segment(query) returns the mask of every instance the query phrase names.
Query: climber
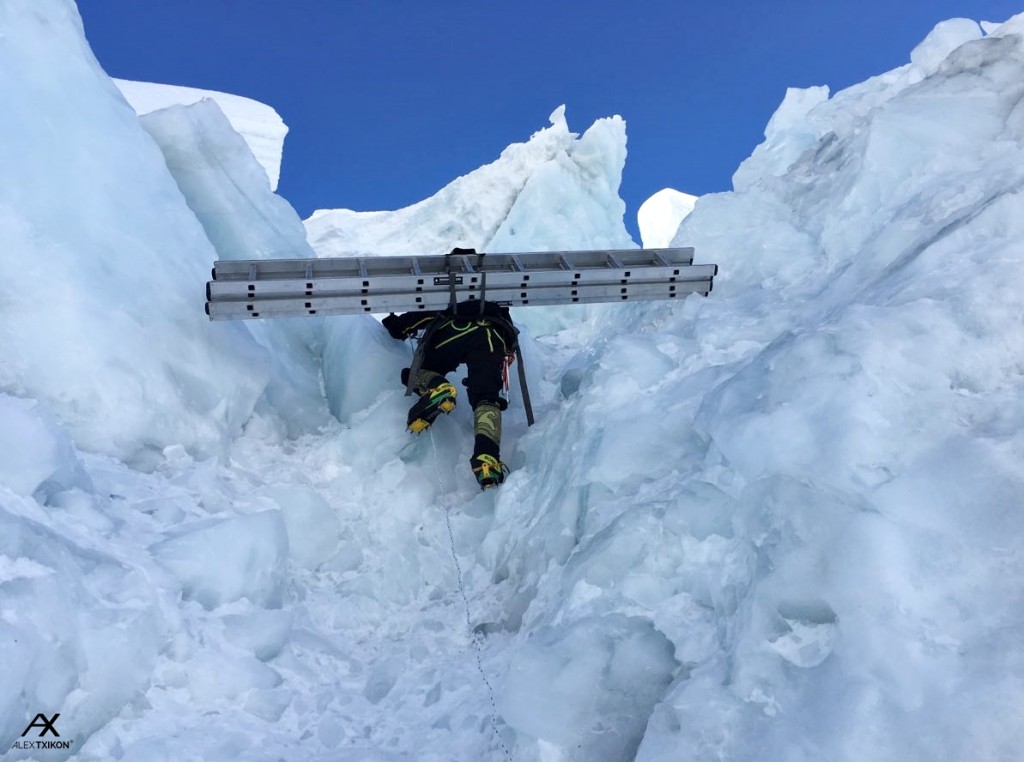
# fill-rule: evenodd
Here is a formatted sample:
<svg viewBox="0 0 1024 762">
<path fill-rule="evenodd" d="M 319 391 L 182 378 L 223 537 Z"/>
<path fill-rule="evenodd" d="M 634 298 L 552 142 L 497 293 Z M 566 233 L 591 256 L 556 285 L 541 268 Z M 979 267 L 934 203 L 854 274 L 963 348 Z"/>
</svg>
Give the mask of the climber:
<svg viewBox="0 0 1024 762">
<path fill-rule="evenodd" d="M 427 429 L 440 413 L 448 414 L 455 408 L 457 391 L 445 376 L 464 363 L 468 372 L 464 383 L 474 418 L 474 453 L 469 463 L 482 489 L 495 487 L 503 482 L 509 468 L 500 460 L 501 414 L 508 406 L 501 394 L 507 359 L 515 352 L 518 331 L 513 325 L 507 308 L 492 302 L 475 300 L 460 302 L 442 311 L 407 312 L 400 315 L 391 314 L 381 321 L 393 339 L 404 340 L 423 331 L 412 368 L 402 369 L 402 383 L 419 395 L 408 414 L 408 431 L 418 434 Z"/>
</svg>

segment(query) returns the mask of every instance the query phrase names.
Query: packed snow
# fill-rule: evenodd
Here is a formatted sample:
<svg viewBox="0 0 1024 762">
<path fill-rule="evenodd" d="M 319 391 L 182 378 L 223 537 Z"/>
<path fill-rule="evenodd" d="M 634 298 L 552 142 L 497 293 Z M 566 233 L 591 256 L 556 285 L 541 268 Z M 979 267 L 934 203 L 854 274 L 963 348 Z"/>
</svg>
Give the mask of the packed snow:
<svg viewBox="0 0 1024 762">
<path fill-rule="evenodd" d="M 414 207 L 391 212 L 322 211 L 303 225 L 286 201 L 272 193 L 259 160 L 215 99 L 172 105 L 138 116 L 92 55 L 72 0 L 10 0 L 0 5 L 0 99 L 14 105 L 0 121 L 0 332 L 0 753 L 17 760 L 308 760 L 324 762 L 795 760 L 1013 760 L 1024 743 L 1024 514 L 1024 41 L 1024 14 L 998 26 L 957 19 L 939 24 L 902 67 L 830 96 L 825 87 L 789 91 L 728 193 L 705 195 L 685 218 L 669 203 L 655 227 L 722 269 L 711 297 L 675 302 L 518 310 L 537 423 L 529 429 L 514 386 L 502 451 L 513 472 L 501 489 L 480 493 L 469 470 L 471 416 L 464 404 L 418 439 L 404 433 L 407 400 L 397 378 L 412 349 L 389 338 L 372 316 L 211 324 L 202 313 L 203 289 L 214 259 L 441 252 L 457 244 L 494 252 L 631 246 L 617 189 L 626 155 L 625 122 L 613 117 L 573 134 L 560 107 L 535 135 Z"/>
</svg>

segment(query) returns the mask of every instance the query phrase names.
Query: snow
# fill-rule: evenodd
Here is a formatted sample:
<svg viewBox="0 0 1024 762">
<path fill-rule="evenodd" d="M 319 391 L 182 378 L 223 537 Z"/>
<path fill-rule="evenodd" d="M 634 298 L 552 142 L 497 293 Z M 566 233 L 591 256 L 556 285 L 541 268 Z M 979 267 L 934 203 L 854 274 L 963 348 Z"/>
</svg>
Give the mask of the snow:
<svg viewBox="0 0 1024 762">
<path fill-rule="evenodd" d="M 614 615 L 582 619 L 567 627 L 540 631 L 517 651 L 510 664 L 501 715 L 517 731 L 544 740 L 558 748 L 573 749 L 580 759 L 630 759 L 643 735 L 648 716 L 680 666 L 674 658 L 672 643 L 645 618 Z"/>
<path fill-rule="evenodd" d="M 71 0 L 12 0 L 0 5 L 0 97 L 17 107 L 0 121 L 0 231 L 5 242 L 0 305 L 0 751 L 11 759 L 411 761 L 506 758 L 527 762 L 725 760 L 1014 760 L 1024 740 L 1021 512 L 1024 464 L 1024 249 L 1024 14 L 1002 25 L 944 21 L 897 69 L 830 96 L 825 87 L 789 91 L 728 193 L 706 195 L 681 222 L 661 214 L 660 229 L 722 269 L 711 297 L 678 302 L 519 310 L 537 424 L 529 429 L 514 384 L 502 450 L 513 471 L 501 489 L 480 493 L 469 470 L 471 414 L 464 404 L 416 440 L 403 431 L 409 401 L 397 379 L 411 348 L 389 338 L 373 317 L 215 325 L 202 315 L 202 290 L 213 259 L 443 252 L 455 244 L 504 251 L 629 246 L 617 190 L 625 157 L 625 123 L 614 117 L 572 134 L 559 108 L 548 126 L 414 207 L 390 212 L 320 212 L 303 227 L 214 100 L 171 106 L 137 117 L 93 59 Z M 36 714 L 52 715 L 68 750 L 15 746 Z"/>
<path fill-rule="evenodd" d="M 39 492 L 44 499 L 47 494 L 58 493 L 74 487 L 90 488 L 88 477 L 75 453 L 73 442 L 51 412 L 37 401 L 0 394 L 0 414 L 5 424 L 0 433 L 0 481 L 16 494 L 27 497 Z"/>
<path fill-rule="evenodd" d="M 183 598 L 196 601 L 209 611 L 244 598 L 264 608 L 275 608 L 281 605 L 286 560 L 288 556 L 288 535 L 281 511 L 272 510 L 226 519 L 211 519 L 175 528 L 174 534 L 150 548 L 155 559 L 172 573 L 181 585 Z"/>
<path fill-rule="evenodd" d="M 936 72 L 941 64 L 957 48 L 966 43 L 980 38 L 983 34 L 980 25 L 971 19 L 957 18 L 938 23 L 927 38 L 912 50 L 910 55 L 911 63 L 927 75 Z"/>
<path fill-rule="evenodd" d="M 669 246 L 683 220 L 692 212 L 698 197 L 669 188 L 665 188 L 646 199 L 637 211 L 637 221 L 644 248 L 665 248 Z"/>
<path fill-rule="evenodd" d="M 284 143 L 288 128 L 278 113 L 270 106 L 242 96 L 214 91 L 181 86 L 114 79 L 114 83 L 134 110 L 141 116 L 177 105 L 189 105 L 206 100 L 214 101 L 227 118 L 235 132 L 241 136 L 265 173 L 271 190 L 277 190 Z"/>
</svg>

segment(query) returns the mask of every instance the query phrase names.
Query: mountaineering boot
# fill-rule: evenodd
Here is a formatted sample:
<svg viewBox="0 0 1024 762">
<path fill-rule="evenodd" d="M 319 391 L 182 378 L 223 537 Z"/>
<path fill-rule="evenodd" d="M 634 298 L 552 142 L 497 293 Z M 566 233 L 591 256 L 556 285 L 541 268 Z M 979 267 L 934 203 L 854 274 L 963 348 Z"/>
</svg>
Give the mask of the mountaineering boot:
<svg viewBox="0 0 1024 762">
<path fill-rule="evenodd" d="M 474 409 L 474 454 L 470 461 L 472 469 L 482 490 L 500 485 L 509 469 L 499 460 L 501 433 L 501 408 L 497 403 L 488 401 L 479 403 Z"/>
<path fill-rule="evenodd" d="M 490 454 L 480 454 L 472 456 L 471 461 L 472 469 L 482 490 L 492 488 L 501 484 L 509 470 L 500 460 Z"/>
<path fill-rule="evenodd" d="M 485 401 L 478 403 L 474 408 L 474 455 L 484 453 L 491 455 L 495 458 L 499 458 L 502 426 L 501 408 L 497 402 Z"/>
<path fill-rule="evenodd" d="M 449 414 L 456 407 L 457 388 L 439 376 L 440 383 L 424 391 L 416 390 L 421 394 L 420 398 L 410 409 L 408 416 L 407 428 L 412 433 L 419 434 L 426 430 L 441 413 Z"/>
</svg>

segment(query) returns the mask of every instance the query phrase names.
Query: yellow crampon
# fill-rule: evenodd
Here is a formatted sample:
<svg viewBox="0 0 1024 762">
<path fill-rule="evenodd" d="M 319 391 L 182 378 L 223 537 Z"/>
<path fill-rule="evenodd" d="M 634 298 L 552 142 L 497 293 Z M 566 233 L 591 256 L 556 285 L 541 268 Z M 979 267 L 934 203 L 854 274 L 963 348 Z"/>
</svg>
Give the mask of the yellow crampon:
<svg viewBox="0 0 1024 762">
<path fill-rule="evenodd" d="M 473 456 L 471 463 L 478 482 L 482 489 L 494 488 L 503 482 L 505 475 L 510 471 L 499 459 L 487 454 Z"/>
<path fill-rule="evenodd" d="M 426 430 L 440 413 L 448 414 L 455 409 L 457 392 L 456 388 L 450 382 L 443 382 L 426 391 L 410 410 L 408 419 L 407 428 L 411 433 L 418 434 Z"/>
</svg>

